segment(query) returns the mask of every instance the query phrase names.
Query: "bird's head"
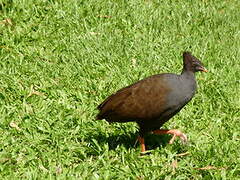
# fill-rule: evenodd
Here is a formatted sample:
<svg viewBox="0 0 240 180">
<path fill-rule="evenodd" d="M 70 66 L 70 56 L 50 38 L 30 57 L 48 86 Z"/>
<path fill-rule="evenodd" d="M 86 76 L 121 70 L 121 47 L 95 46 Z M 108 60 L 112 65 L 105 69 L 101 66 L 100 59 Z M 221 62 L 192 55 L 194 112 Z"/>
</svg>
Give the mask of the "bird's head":
<svg viewBox="0 0 240 180">
<path fill-rule="evenodd" d="M 197 72 L 200 71 L 204 72 L 208 72 L 206 68 L 203 66 L 202 62 L 195 57 L 189 52 L 184 52 L 183 54 L 184 70 L 187 71 Z"/>
</svg>

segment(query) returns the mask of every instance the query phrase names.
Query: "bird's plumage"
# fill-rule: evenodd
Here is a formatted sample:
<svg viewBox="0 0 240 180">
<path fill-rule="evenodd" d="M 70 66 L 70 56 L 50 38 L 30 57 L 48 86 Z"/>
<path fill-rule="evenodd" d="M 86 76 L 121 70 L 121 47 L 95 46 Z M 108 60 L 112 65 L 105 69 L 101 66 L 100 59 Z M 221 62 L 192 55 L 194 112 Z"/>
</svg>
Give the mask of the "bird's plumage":
<svg viewBox="0 0 240 180">
<path fill-rule="evenodd" d="M 96 119 L 104 119 L 110 122 L 123 122 L 136 121 L 140 128 L 140 135 L 142 136 L 146 133 L 160 128 L 161 126 L 178 112 L 191 100 L 195 93 L 196 89 L 196 82 L 194 73 L 203 69 L 202 63 L 195 57 L 188 52 L 184 52 L 183 55 L 184 60 L 182 73 L 180 75 L 169 73 L 165 73 L 151 76 L 119 90 L 107 98 L 98 106 L 99 112 Z"/>
</svg>

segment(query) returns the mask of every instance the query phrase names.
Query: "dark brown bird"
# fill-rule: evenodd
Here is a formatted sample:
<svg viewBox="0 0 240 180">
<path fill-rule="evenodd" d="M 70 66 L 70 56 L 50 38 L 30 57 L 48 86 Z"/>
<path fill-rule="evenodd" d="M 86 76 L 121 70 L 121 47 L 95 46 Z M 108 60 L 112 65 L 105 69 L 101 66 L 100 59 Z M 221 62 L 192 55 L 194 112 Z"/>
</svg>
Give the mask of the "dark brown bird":
<svg viewBox="0 0 240 180">
<path fill-rule="evenodd" d="M 139 81 L 131 85 L 121 89 L 104 100 L 98 107 L 100 111 L 96 118 L 101 120 L 104 119 L 110 122 L 128 122 L 135 121 L 140 126 L 138 139 L 141 146 L 141 152 L 145 151 L 144 135 L 149 132 L 156 134 L 172 134 L 173 136 L 169 143 L 172 144 L 176 137 L 180 137 L 182 141 L 187 142 L 187 136 L 177 129 L 167 130 L 160 129 L 162 125 L 175 115 L 177 113 L 191 100 L 195 93 L 197 87 L 195 77 L 195 72 L 200 71 L 207 72 L 202 63 L 189 52 L 183 52 L 183 69 L 180 75 L 170 73 L 166 73 L 154 75 Z"/>
</svg>

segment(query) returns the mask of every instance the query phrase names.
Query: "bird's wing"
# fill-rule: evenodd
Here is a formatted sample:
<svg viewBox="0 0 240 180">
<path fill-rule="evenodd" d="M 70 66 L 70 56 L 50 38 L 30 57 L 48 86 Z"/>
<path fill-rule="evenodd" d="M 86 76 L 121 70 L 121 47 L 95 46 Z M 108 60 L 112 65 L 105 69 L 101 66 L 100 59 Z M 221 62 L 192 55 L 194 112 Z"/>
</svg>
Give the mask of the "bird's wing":
<svg viewBox="0 0 240 180">
<path fill-rule="evenodd" d="M 164 106 L 168 89 L 162 77 L 160 76 L 151 76 L 151 77 L 140 81 L 132 85 L 122 89 L 118 91 L 114 94 L 110 96 L 97 107 L 100 111 L 96 119 L 101 119 L 106 117 L 110 114 L 116 118 L 117 116 L 124 121 L 124 118 L 130 121 L 134 119 L 140 119 L 151 118 L 158 115 L 162 111 L 164 111 Z"/>
<path fill-rule="evenodd" d="M 107 98 L 98 106 L 98 108 L 100 111 L 98 115 L 97 114 L 97 119 L 101 119 L 105 118 L 106 114 L 110 112 L 112 112 L 119 106 L 121 106 L 131 93 L 131 89 L 130 89 L 126 87 L 118 91 Z"/>
</svg>

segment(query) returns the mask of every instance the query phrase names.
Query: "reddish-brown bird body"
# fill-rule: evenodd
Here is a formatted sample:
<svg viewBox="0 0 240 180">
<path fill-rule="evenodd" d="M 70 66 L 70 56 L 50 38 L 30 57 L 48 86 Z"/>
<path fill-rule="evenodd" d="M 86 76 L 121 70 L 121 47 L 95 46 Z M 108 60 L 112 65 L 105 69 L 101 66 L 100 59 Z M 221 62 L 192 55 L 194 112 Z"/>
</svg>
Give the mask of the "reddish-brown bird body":
<svg viewBox="0 0 240 180">
<path fill-rule="evenodd" d="M 118 91 L 114 94 L 110 96 L 98 106 L 99 112 L 96 119 L 104 119 L 110 122 L 128 122 L 133 121 L 137 122 L 140 128 L 140 136 L 142 139 L 145 134 L 151 131 L 157 130 L 167 121 L 183 108 L 192 98 L 195 92 L 196 88 L 196 83 L 194 74 L 196 70 L 192 68 L 191 61 L 196 61 L 199 67 L 203 68 L 202 63 L 189 53 L 187 51 L 184 55 L 184 67 L 181 75 L 167 73 L 155 75 L 148 77 Z"/>
</svg>

